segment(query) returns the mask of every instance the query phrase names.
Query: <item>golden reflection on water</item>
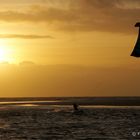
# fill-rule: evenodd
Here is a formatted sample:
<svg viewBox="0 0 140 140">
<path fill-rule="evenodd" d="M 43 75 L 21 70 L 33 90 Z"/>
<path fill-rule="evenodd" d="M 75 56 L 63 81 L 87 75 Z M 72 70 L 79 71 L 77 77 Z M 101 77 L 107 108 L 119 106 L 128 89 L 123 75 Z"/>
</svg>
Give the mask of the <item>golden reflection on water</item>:
<svg viewBox="0 0 140 140">
<path fill-rule="evenodd" d="M 40 106 L 36 104 L 21 104 L 17 106 L 24 106 L 29 107 L 36 106 Z"/>
</svg>

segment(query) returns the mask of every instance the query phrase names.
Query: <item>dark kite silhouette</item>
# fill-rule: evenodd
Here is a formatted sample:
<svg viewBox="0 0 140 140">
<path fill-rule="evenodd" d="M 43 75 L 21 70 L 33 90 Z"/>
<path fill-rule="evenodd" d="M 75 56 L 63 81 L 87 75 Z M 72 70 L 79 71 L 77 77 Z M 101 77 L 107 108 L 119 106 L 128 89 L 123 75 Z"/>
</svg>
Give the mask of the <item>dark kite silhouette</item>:
<svg viewBox="0 0 140 140">
<path fill-rule="evenodd" d="M 140 57 L 140 22 L 137 22 L 135 25 L 135 27 L 139 27 L 139 31 L 137 41 L 133 50 L 131 54 L 131 56 L 138 57 Z"/>
</svg>

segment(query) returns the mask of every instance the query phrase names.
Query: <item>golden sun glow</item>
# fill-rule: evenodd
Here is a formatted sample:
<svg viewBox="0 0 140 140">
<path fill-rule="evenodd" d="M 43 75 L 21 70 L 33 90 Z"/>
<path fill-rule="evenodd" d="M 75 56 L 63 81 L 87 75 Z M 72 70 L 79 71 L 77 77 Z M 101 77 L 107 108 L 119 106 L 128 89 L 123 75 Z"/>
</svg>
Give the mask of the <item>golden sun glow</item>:
<svg viewBox="0 0 140 140">
<path fill-rule="evenodd" d="M 13 62 L 14 60 L 13 56 L 12 49 L 9 48 L 11 47 L 6 46 L 4 43 L 0 42 L 0 60 L 1 64 L 3 62 Z"/>
</svg>

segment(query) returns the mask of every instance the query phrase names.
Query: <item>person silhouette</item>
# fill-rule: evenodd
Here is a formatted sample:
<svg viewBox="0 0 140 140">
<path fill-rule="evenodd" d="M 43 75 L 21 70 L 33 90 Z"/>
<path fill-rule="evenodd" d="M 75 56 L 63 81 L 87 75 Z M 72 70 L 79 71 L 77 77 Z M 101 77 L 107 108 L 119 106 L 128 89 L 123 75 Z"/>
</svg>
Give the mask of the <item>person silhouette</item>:
<svg viewBox="0 0 140 140">
<path fill-rule="evenodd" d="M 74 111 L 78 111 L 79 109 L 78 108 L 78 104 L 74 103 L 73 106 Z"/>
</svg>

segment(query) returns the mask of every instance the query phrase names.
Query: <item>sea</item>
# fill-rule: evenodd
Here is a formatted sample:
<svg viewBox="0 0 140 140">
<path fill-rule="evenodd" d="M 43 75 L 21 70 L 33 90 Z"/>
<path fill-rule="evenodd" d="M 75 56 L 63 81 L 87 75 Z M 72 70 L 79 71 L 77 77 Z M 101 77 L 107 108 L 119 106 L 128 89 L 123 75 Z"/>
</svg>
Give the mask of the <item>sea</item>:
<svg viewBox="0 0 140 140">
<path fill-rule="evenodd" d="M 33 98 L 0 98 L 0 140 L 136 140 L 140 140 L 140 97 L 47 97 L 39 97 Z M 73 109 L 73 103 L 79 105 L 78 112 Z"/>
</svg>

